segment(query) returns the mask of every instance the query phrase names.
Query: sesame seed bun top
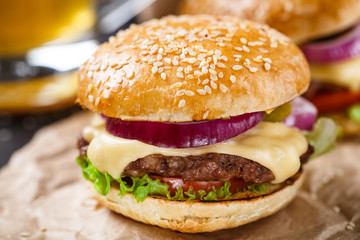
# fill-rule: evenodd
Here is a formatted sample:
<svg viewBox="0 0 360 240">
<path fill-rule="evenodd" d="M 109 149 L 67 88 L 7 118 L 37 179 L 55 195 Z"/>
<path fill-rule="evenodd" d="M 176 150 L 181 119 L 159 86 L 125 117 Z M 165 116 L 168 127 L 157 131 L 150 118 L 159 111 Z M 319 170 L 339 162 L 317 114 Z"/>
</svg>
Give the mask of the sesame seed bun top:
<svg viewBox="0 0 360 240">
<path fill-rule="evenodd" d="M 79 73 L 79 81 L 78 100 L 84 107 L 107 116 L 129 120 L 139 120 L 181 122 L 187 121 L 226 118 L 246 113 L 268 110 L 290 101 L 307 90 L 310 77 L 308 65 L 301 51 L 288 38 L 269 27 L 231 17 L 197 16 L 185 16 L 171 16 L 137 25 L 133 25 L 128 29 L 120 32 L 107 43 L 102 44 L 92 57 L 81 66 Z"/>
<path fill-rule="evenodd" d="M 202 14 L 225 15 L 230 15 L 254 21 L 259 23 L 266 24 L 274 28 L 288 36 L 298 43 L 302 43 L 312 39 L 323 37 L 340 32 L 360 21 L 360 0 L 339 0 L 337 1 L 325 0 L 236 0 L 183 0 L 178 11 L 184 14 Z"/>
</svg>

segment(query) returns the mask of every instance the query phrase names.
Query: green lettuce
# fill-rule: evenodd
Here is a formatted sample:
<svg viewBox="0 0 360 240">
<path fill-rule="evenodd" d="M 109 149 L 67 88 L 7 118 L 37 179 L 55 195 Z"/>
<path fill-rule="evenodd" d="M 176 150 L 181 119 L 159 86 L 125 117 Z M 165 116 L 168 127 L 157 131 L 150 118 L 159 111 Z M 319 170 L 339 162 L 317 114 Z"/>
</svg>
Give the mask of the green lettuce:
<svg viewBox="0 0 360 240">
<path fill-rule="evenodd" d="M 129 177 L 121 176 L 120 178 L 116 179 L 106 173 L 102 173 L 95 168 L 86 156 L 82 159 L 78 157 L 76 161 L 81 166 L 83 175 L 85 179 L 94 183 L 94 188 L 100 195 L 107 195 L 110 189 L 110 185 L 112 181 L 116 181 L 119 185 L 119 196 L 122 197 L 127 193 L 132 194 L 138 202 L 144 201 L 147 196 L 158 196 L 165 197 L 171 200 L 178 200 L 182 201 L 198 199 L 202 201 L 212 201 L 218 199 L 228 199 L 232 195 L 229 189 L 231 185 L 230 182 L 225 182 L 224 186 L 218 189 L 217 190 L 214 186 L 212 191 L 208 192 L 201 190 L 195 191 L 193 187 L 189 187 L 188 191 L 184 192 L 182 188 L 178 188 L 174 195 L 172 195 L 167 184 L 160 182 L 160 179 L 151 179 L 147 174 L 140 178 L 138 177 Z M 257 185 L 253 184 L 253 185 L 248 186 L 247 190 L 257 193 L 267 190 L 265 184 Z"/>
<path fill-rule="evenodd" d="M 359 123 L 360 123 L 360 104 L 357 104 L 353 106 L 349 109 L 348 114 L 350 118 L 351 119 L 356 122 Z"/>
<path fill-rule="evenodd" d="M 323 154 L 324 154 L 334 149 L 336 140 L 338 135 L 338 130 L 337 126 L 333 120 L 329 118 L 320 117 L 316 122 L 313 127 L 312 131 L 304 132 L 304 134 L 308 141 L 310 145 L 314 147 L 314 151 L 310 158 L 311 159 Z"/>
</svg>

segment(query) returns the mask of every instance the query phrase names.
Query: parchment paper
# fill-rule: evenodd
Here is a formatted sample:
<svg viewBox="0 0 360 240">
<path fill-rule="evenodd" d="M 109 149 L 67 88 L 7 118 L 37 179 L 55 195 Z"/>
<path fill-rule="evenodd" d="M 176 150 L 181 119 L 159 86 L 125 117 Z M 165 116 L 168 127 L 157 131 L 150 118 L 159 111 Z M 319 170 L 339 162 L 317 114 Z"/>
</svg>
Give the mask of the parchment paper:
<svg viewBox="0 0 360 240">
<path fill-rule="evenodd" d="M 196 234 L 185 234 L 140 223 L 114 213 L 107 209 L 98 205 L 88 192 L 85 181 L 82 177 L 80 167 L 74 162 L 78 153 L 75 147 L 77 135 L 90 120 L 90 114 L 79 114 L 68 119 L 40 130 L 29 144 L 14 154 L 9 163 L 0 172 L 0 239 L 57 239 L 61 240 L 82 239 L 182 239 L 197 240 L 222 239 L 360 239 L 360 143 L 340 143 L 336 150 L 326 156 L 313 160 L 306 167 L 307 179 L 301 191 L 293 202 L 284 209 L 274 215 L 250 224 L 238 228 L 210 233 Z"/>
</svg>

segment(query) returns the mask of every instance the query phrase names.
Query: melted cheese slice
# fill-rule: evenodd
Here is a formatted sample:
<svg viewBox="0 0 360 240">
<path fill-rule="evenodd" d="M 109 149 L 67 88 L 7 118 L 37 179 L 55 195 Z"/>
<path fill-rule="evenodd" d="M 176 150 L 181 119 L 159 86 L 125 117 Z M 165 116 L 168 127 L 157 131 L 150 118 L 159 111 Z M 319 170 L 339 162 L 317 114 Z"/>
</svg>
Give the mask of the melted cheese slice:
<svg viewBox="0 0 360 240">
<path fill-rule="evenodd" d="M 199 155 L 207 153 L 220 153 L 240 156 L 255 161 L 271 170 L 276 178 L 271 183 L 279 183 L 294 175 L 300 169 L 300 156 L 308 149 L 308 142 L 298 129 L 288 127 L 281 123 L 262 122 L 255 127 L 244 133 L 231 139 L 216 144 L 193 148 L 187 148 L 179 149 L 158 147 L 140 142 L 136 140 L 132 140 L 116 137 L 111 135 L 105 131 L 104 124 L 98 123 L 85 128 L 82 133 L 84 138 L 90 143 L 87 151 L 87 155 L 91 162 L 99 171 L 108 173 L 115 178 L 119 177 L 129 163 L 143 157 L 153 154 L 161 154 L 167 156 L 178 156 Z"/>
<path fill-rule="evenodd" d="M 328 64 L 310 64 L 312 78 L 318 81 L 332 83 L 345 87 L 352 91 L 360 91 L 360 57 L 354 59 Z"/>
</svg>

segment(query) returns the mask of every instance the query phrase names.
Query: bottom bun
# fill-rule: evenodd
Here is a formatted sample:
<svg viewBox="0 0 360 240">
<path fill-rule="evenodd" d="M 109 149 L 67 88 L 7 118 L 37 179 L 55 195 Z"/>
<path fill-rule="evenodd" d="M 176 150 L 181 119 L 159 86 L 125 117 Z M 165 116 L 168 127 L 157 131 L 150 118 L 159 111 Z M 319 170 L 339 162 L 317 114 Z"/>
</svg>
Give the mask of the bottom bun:
<svg viewBox="0 0 360 240">
<path fill-rule="evenodd" d="M 99 194 L 91 187 L 96 199 L 103 205 L 118 213 L 144 223 L 150 224 L 182 232 L 194 233 L 201 232 L 210 232 L 223 229 L 232 228 L 252 222 L 275 213 L 289 203 L 296 195 L 303 182 L 303 174 L 299 174 L 300 176 L 290 185 L 286 185 L 282 188 L 272 193 L 252 198 L 209 202 L 189 201 L 176 201 L 158 198 L 148 197 L 142 202 L 138 203 L 132 195 L 127 194 L 122 198 L 118 196 L 119 190 L 112 187 L 107 195 L 103 196 Z"/>
</svg>

